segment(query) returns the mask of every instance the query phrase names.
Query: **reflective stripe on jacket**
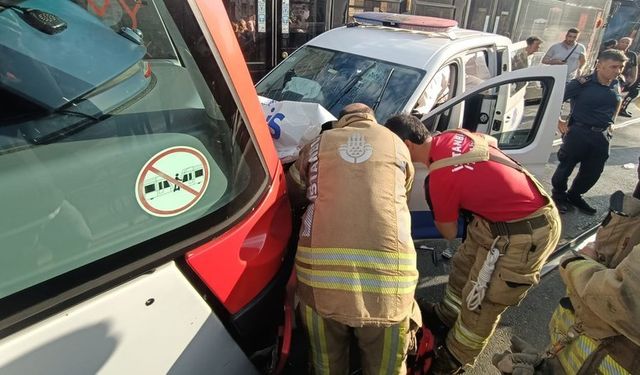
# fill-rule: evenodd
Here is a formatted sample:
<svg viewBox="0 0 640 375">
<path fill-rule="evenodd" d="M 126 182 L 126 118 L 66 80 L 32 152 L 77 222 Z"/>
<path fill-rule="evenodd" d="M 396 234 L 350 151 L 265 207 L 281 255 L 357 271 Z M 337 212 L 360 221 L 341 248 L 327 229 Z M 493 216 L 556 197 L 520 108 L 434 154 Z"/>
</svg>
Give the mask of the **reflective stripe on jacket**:
<svg viewBox="0 0 640 375">
<path fill-rule="evenodd" d="M 590 374 L 619 375 L 627 375 L 632 374 L 633 369 L 627 370 L 609 354 L 601 353 L 602 357 L 598 363 L 589 360 L 595 357 L 600 346 L 600 341 L 594 339 L 583 333 L 570 342 L 557 354 L 556 358 L 560 363 L 566 374 L 577 374 L 582 371 Z M 549 326 L 551 341 L 553 343 L 562 341 L 571 327 L 575 324 L 575 316 L 571 311 L 559 305 L 552 316 Z M 589 365 L 590 369 L 582 368 Z"/>
</svg>

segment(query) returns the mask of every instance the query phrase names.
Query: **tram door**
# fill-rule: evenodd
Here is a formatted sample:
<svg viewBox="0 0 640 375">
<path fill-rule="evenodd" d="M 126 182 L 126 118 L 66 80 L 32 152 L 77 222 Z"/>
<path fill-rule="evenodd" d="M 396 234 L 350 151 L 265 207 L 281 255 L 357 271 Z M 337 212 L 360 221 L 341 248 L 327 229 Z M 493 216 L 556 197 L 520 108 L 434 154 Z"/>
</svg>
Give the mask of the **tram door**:
<svg viewBox="0 0 640 375">
<path fill-rule="evenodd" d="M 327 29 L 327 0 L 225 0 L 225 6 L 254 82 L 256 82 L 286 57 L 309 40 L 323 32 Z"/>
<path fill-rule="evenodd" d="M 517 13 L 520 4 L 520 0 L 470 0 L 467 4 L 466 28 L 499 34 L 512 38 L 511 32 L 517 17 Z"/>
</svg>

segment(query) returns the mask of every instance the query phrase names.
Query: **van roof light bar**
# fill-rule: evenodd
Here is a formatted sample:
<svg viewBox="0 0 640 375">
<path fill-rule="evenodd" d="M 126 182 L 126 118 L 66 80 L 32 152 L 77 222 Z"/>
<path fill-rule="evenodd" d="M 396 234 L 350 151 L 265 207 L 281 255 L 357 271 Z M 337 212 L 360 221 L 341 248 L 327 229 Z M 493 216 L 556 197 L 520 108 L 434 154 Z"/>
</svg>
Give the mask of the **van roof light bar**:
<svg viewBox="0 0 640 375">
<path fill-rule="evenodd" d="M 376 25 L 381 26 L 394 27 L 402 29 L 432 32 L 449 32 L 458 25 L 457 21 L 448 19 L 424 16 L 378 12 L 362 12 L 354 15 L 353 17 L 356 22 L 366 25 Z"/>
</svg>

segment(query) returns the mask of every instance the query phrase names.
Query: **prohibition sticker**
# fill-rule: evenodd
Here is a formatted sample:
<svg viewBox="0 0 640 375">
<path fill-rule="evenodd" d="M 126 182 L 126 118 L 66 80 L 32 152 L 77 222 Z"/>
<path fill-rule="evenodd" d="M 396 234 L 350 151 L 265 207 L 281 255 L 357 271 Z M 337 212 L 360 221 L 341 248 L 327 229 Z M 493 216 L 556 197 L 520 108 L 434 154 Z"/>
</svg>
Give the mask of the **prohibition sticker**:
<svg viewBox="0 0 640 375">
<path fill-rule="evenodd" d="M 208 185 L 210 174 L 209 164 L 205 156 L 199 151 L 193 148 L 184 146 L 179 146 L 166 149 L 153 156 L 142 168 L 136 180 L 135 194 L 138 203 L 143 210 L 152 215 L 160 217 L 171 217 L 185 212 L 195 205 L 205 192 Z"/>
</svg>

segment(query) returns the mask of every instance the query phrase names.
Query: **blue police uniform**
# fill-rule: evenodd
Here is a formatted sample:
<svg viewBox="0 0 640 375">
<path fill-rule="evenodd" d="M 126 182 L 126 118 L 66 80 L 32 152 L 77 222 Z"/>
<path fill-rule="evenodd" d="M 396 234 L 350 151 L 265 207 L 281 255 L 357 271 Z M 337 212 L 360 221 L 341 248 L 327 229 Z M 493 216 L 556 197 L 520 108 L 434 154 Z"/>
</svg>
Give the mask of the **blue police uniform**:
<svg viewBox="0 0 640 375">
<path fill-rule="evenodd" d="M 604 168 L 605 163 L 609 156 L 609 144 L 611 137 L 610 127 L 614 122 L 617 108 L 621 98 L 618 80 L 614 80 L 610 85 L 600 84 L 595 73 L 593 75 L 572 80 L 567 85 L 565 90 L 564 101 L 571 100 L 571 113 L 568 125 L 570 130 L 563 136 L 563 143 L 558 153 L 559 164 L 552 178 L 553 196 L 556 201 L 583 202 L 581 195 L 587 192 L 598 180 Z M 572 184 L 567 192 L 568 179 L 578 162 L 580 164 L 579 171 Z M 589 213 L 594 214 L 595 210 L 589 207 L 585 209 L 576 204 L 580 208 Z"/>
</svg>

